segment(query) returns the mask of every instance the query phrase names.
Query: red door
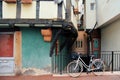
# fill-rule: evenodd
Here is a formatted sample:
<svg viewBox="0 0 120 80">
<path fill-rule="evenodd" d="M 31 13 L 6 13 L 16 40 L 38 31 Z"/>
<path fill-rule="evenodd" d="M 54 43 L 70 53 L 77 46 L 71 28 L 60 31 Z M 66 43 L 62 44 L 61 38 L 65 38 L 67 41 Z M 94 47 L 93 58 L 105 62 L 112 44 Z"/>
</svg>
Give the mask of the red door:
<svg viewBox="0 0 120 80">
<path fill-rule="evenodd" d="M 0 57 L 13 57 L 13 38 L 14 38 L 13 34 L 0 34 Z"/>
</svg>

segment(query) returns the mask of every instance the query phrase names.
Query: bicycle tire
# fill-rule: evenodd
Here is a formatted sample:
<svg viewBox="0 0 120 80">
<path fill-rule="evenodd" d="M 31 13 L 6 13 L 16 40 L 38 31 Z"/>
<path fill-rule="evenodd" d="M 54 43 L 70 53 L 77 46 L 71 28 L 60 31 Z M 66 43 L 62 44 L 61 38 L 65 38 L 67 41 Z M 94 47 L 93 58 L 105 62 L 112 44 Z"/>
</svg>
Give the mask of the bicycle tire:
<svg viewBox="0 0 120 80">
<path fill-rule="evenodd" d="M 94 75 L 100 76 L 101 74 L 102 76 L 105 70 L 105 66 L 104 62 L 100 59 L 95 59 L 92 64 L 92 67 L 93 71 L 92 71 Z M 96 69 L 96 70 L 93 69 L 97 68 Z"/>
<path fill-rule="evenodd" d="M 71 62 L 67 65 L 67 71 L 68 75 L 72 77 L 76 77 L 80 76 L 81 72 L 83 71 L 83 67 L 82 64 L 78 63 L 78 65 L 74 71 L 74 69 L 77 63 L 77 60 L 75 60 Z"/>
</svg>

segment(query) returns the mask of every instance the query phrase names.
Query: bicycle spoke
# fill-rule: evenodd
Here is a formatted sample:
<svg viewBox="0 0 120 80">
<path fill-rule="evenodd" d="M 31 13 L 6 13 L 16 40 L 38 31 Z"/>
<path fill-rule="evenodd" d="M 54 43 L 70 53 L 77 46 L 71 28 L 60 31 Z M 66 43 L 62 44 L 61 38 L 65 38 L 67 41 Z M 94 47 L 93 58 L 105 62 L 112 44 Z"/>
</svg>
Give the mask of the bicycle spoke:
<svg viewBox="0 0 120 80">
<path fill-rule="evenodd" d="M 79 64 L 75 62 L 77 61 L 72 61 L 74 62 L 70 62 L 67 67 L 67 71 L 70 76 L 74 77 L 78 77 L 82 71 L 83 69 L 83 67 Z"/>
<path fill-rule="evenodd" d="M 100 60 L 95 60 L 93 64 L 92 65 L 93 73 L 96 75 L 102 75 L 105 69 L 105 67 L 104 63 Z"/>
</svg>

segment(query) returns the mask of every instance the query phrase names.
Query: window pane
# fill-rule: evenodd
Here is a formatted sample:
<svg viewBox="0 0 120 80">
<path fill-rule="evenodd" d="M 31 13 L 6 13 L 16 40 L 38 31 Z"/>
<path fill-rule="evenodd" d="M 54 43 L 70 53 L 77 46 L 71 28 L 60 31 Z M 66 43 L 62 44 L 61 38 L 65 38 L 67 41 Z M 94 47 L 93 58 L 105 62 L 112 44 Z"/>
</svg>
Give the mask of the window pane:
<svg viewBox="0 0 120 80">
<path fill-rule="evenodd" d="M 90 10 L 94 10 L 94 3 L 91 3 L 90 6 Z"/>
</svg>

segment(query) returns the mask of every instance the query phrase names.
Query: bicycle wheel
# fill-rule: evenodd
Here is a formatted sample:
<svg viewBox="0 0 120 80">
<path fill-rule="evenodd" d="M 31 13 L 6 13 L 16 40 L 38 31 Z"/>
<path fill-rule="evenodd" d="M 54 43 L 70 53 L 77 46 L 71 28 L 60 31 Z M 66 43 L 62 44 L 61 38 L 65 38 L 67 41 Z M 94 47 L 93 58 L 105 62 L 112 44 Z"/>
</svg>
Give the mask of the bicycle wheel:
<svg viewBox="0 0 120 80">
<path fill-rule="evenodd" d="M 105 65 L 103 61 L 99 59 L 95 59 L 92 64 L 93 73 L 96 75 L 102 75 L 104 73 L 105 69 Z"/>
<path fill-rule="evenodd" d="M 71 62 L 67 65 L 67 73 L 72 77 L 78 77 L 81 73 L 83 71 L 83 67 L 79 62 L 78 64 L 76 60 L 75 60 Z"/>
</svg>

